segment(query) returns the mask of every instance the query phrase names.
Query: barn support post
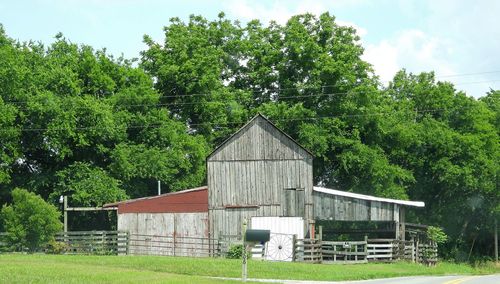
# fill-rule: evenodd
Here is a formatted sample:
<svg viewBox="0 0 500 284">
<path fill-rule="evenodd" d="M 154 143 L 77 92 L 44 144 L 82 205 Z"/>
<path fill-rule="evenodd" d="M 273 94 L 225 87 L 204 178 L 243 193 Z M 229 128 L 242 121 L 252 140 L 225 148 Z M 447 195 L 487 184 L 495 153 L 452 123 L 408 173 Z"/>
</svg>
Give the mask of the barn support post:
<svg viewBox="0 0 500 284">
<path fill-rule="evenodd" d="M 309 229 L 310 231 L 310 239 L 315 239 L 315 220 L 310 220 L 310 227 L 309 225 L 310 229 Z"/>
<path fill-rule="evenodd" d="M 398 240 L 399 240 L 400 232 L 400 223 L 397 221 L 395 221 L 394 224 L 395 231 L 395 235 L 394 238 Z"/>
<path fill-rule="evenodd" d="M 405 241 L 405 207 L 401 206 L 400 208 L 399 215 L 399 236 L 397 236 L 397 239 L 404 241 Z"/>
</svg>

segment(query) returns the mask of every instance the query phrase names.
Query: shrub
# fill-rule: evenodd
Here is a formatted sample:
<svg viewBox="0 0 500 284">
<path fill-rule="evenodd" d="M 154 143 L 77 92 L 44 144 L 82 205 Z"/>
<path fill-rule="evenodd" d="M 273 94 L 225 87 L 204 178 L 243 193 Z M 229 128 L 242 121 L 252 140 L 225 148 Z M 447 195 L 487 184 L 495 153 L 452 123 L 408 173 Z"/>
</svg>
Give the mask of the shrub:
<svg viewBox="0 0 500 284">
<path fill-rule="evenodd" d="M 428 239 L 436 243 L 436 244 L 440 244 L 445 243 L 448 237 L 447 236 L 441 228 L 432 226 L 429 226 L 427 230 L 427 235 Z"/>
<path fill-rule="evenodd" d="M 236 245 L 231 245 L 226 255 L 226 258 L 231 259 L 241 259 L 243 255 L 243 246 L 242 244 L 238 244 Z"/>
<path fill-rule="evenodd" d="M 55 233 L 62 230 L 62 224 L 59 219 L 60 213 L 55 206 L 47 203 L 39 196 L 22 189 L 15 189 L 12 191 L 13 203 L 10 205 L 4 205 L 1 211 L 1 215 L 6 233 L 6 241 L 8 245 L 17 250 L 24 248 L 28 248 L 30 253 L 44 246 L 54 239 Z"/>
<path fill-rule="evenodd" d="M 47 245 L 46 248 L 46 253 L 53 254 L 62 254 L 66 252 L 67 246 L 64 242 L 58 242 L 54 240 L 50 240 Z"/>
</svg>

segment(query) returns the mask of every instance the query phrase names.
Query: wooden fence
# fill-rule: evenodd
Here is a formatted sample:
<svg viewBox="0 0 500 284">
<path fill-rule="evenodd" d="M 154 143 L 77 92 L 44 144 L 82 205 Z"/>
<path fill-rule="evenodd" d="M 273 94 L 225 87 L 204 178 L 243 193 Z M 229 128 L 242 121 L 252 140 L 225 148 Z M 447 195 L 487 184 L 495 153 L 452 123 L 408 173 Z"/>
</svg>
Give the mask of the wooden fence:
<svg viewBox="0 0 500 284">
<path fill-rule="evenodd" d="M 341 241 L 322 241 L 322 250 L 323 262 L 342 263 L 367 263 L 367 241 L 351 241 L 347 242 Z"/>
<path fill-rule="evenodd" d="M 293 248 L 294 255 L 293 253 L 292 261 L 319 263 L 322 261 L 322 245 L 320 240 L 316 239 L 296 239 Z"/>
<path fill-rule="evenodd" d="M 55 240 L 65 244 L 60 253 L 73 254 L 86 254 L 145 255 L 184 256 L 202 257 L 203 256 L 215 256 L 220 254 L 219 241 L 206 238 L 186 237 L 134 234 L 118 231 L 75 231 L 77 232 L 58 233 Z"/>
<path fill-rule="evenodd" d="M 368 239 L 364 241 L 351 241 L 347 242 L 339 241 L 323 241 L 316 239 L 305 239 L 303 240 L 296 240 L 293 260 L 298 261 L 320 263 L 355 263 L 378 262 L 391 262 L 401 260 L 429 264 L 431 265 L 437 263 L 437 245 L 433 243 L 420 243 L 414 240 L 403 241 L 392 239 Z"/>
<path fill-rule="evenodd" d="M 128 247 L 129 237 L 128 232 L 114 231 L 76 231 L 74 232 L 65 232 L 59 233 L 55 236 L 56 241 L 65 244 L 61 247 L 52 249 L 59 250 L 58 253 L 75 254 L 86 254 L 109 255 L 123 255 L 128 254 Z"/>
<path fill-rule="evenodd" d="M 185 256 L 202 257 L 215 256 L 220 254 L 219 242 L 215 239 L 192 237 L 186 237 L 166 236 L 154 235 L 132 234 L 131 233 L 129 241 L 129 254 L 134 255 L 155 255 L 178 256 Z"/>
<path fill-rule="evenodd" d="M 404 260 L 421 263 L 433 264 L 437 262 L 437 245 L 431 242 L 425 243 L 421 243 L 417 240 L 406 240 L 406 241 L 391 239 L 370 239 L 368 242 L 368 260 L 376 262 L 391 262 L 397 260 Z"/>
</svg>

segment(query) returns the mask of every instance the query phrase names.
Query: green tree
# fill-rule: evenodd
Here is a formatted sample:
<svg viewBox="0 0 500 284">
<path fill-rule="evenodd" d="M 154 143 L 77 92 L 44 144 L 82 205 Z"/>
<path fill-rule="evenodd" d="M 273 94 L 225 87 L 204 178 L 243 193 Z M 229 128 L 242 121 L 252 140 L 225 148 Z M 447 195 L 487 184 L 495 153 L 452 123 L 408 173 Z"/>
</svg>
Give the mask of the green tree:
<svg viewBox="0 0 500 284">
<path fill-rule="evenodd" d="M 110 176 L 102 169 L 79 161 L 63 170 L 58 172 L 56 176 L 58 180 L 54 190 L 49 197 L 50 200 L 58 200 L 60 195 L 68 196 L 73 204 L 90 207 L 101 206 L 107 203 L 124 200 L 128 197 L 125 191 L 120 188 L 120 181 Z"/>
<path fill-rule="evenodd" d="M 168 191 L 197 186 L 204 181 L 204 160 L 208 149 L 203 137 L 189 134 L 186 125 L 169 116 L 164 106 L 160 105 L 160 95 L 153 88 L 153 80 L 141 68 L 133 67 L 131 61 L 111 56 L 104 50 L 94 50 L 89 46 L 70 43 L 59 33 L 54 43 L 47 47 L 33 42 L 19 43 L 9 39 L 1 29 L 0 38 L 0 53 L 2 57 L 0 64 L 0 176 L 0 204 L 9 202 L 11 190 L 16 187 L 29 188 L 43 197 L 54 202 L 59 194 L 75 194 L 70 200 L 74 206 L 94 206 L 128 196 L 139 197 L 152 194 L 155 190 L 157 178 L 165 182 L 164 190 Z M 120 155 L 126 147 L 134 149 L 135 157 L 142 155 L 140 161 L 129 161 L 137 166 L 135 173 L 115 171 L 117 163 L 126 158 Z M 160 161 L 167 161 L 172 164 L 149 168 L 149 173 L 143 173 L 141 167 L 155 164 L 158 157 L 151 153 L 170 156 Z M 102 183 L 92 179 L 93 174 Z M 104 190 L 107 182 L 111 187 Z"/>
<path fill-rule="evenodd" d="M 54 238 L 54 234 L 62 230 L 62 224 L 60 221 L 60 213 L 56 207 L 45 202 L 41 197 L 23 189 L 16 189 L 12 191 L 13 204 L 2 206 L 1 215 L 5 230 L 7 234 L 7 243 L 16 249 L 27 248 L 32 252 L 42 247 Z"/>
</svg>

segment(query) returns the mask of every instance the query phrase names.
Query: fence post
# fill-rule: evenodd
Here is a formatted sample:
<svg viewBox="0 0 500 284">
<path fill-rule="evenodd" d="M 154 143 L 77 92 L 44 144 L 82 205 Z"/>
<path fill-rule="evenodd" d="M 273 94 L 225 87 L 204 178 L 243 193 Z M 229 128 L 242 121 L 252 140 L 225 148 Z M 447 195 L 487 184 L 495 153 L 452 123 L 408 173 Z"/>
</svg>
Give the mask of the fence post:
<svg viewBox="0 0 500 284">
<path fill-rule="evenodd" d="M 126 255 L 129 255 L 130 251 L 130 245 L 131 239 L 131 235 L 129 231 L 127 231 L 126 235 L 127 239 L 126 244 Z"/>
<path fill-rule="evenodd" d="M 405 243 L 399 240 L 395 239 L 391 242 L 392 244 L 392 254 L 391 261 L 402 259 L 404 259 L 405 247 Z"/>
<path fill-rule="evenodd" d="M 222 257 L 222 248 L 221 235 L 219 235 L 217 241 L 217 255 L 218 257 Z"/>
<path fill-rule="evenodd" d="M 106 233 L 104 230 L 101 235 L 101 253 L 106 254 L 107 254 L 107 246 L 105 240 L 106 242 Z"/>
<path fill-rule="evenodd" d="M 420 257 L 419 244 L 419 238 L 416 238 L 415 245 L 416 248 L 415 253 L 415 261 L 416 263 L 420 263 L 421 261 Z M 425 251 L 426 249 L 425 247 L 423 248 L 424 254 L 425 256 Z"/>
<path fill-rule="evenodd" d="M 295 233 L 292 238 L 292 262 L 295 262 L 297 258 L 296 259 L 296 254 L 297 246 L 296 248 L 297 242 L 297 236 Z"/>
<path fill-rule="evenodd" d="M 366 234 L 364 237 L 365 244 L 364 247 L 364 254 L 365 252 L 364 259 L 367 263 L 368 261 L 368 237 Z"/>
<path fill-rule="evenodd" d="M 322 263 L 323 259 L 322 248 L 322 226 L 319 226 L 319 237 L 318 242 L 319 246 L 317 246 L 317 247 L 319 251 L 319 263 Z"/>
</svg>

